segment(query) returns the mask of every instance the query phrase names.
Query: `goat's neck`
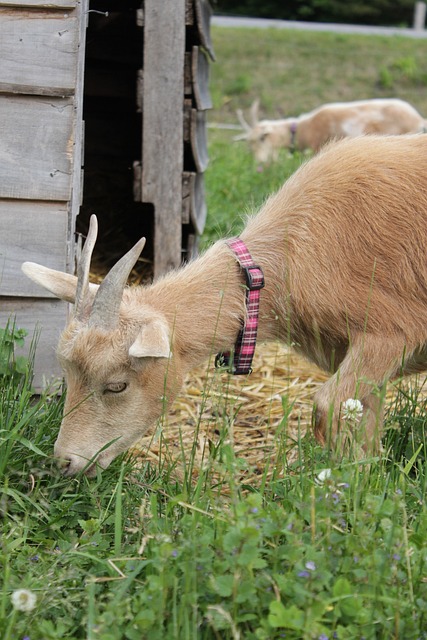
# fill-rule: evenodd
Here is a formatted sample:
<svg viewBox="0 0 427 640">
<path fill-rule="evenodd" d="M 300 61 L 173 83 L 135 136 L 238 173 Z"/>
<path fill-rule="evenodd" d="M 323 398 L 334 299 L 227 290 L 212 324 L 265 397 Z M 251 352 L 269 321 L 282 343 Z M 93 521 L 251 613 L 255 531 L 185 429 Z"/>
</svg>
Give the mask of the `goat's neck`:
<svg viewBox="0 0 427 640">
<path fill-rule="evenodd" d="M 149 287 L 142 289 L 144 302 L 164 314 L 167 319 L 173 335 L 173 345 L 185 355 L 189 368 L 193 367 L 219 351 L 230 349 L 234 344 L 246 312 L 244 278 L 233 254 L 222 240 L 210 248 L 206 253 L 183 268 L 162 278 Z M 261 295 L 259 334 L 261 340 L 275 337 L 271 328 L 265 318 L 268 306 L 268 284 Z"/>
<path fill-rule="evenodd" d="M 297 125 L 295 139 L 295 148 L 299 150 L 299 151 L 303 151 L 312 147 L 313 127 L 311 114 L 304 114 L 297 118 L 296 125 Z"/>
</svg>

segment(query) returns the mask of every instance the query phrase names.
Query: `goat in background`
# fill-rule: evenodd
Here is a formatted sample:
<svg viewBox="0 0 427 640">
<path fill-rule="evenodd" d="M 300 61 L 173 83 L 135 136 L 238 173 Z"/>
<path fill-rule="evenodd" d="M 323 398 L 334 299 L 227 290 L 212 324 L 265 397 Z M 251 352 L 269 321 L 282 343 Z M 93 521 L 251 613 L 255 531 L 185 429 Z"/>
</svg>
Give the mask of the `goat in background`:
<svg viewBox="0 0 427 640">
<path fill-rule="evenodd" d="M 330 140 L 369 134 L 396 135 L 424 132 L 426 128 L 426 121 L 409 103 L 399 99 L 373 99 L 348 102 L 325 104 L 310 112 L 299 116 L 276 120 L 258 120 L 258 101 L 254 102 L 251 108 L 251 124 L 246 123 L 241 110 L 236 113 L 245 132 L 234 140 L 247 140 L 256 160 L 261 163 L 277 160 L 280 149 L 286 148 L 299 151 L 310 150 L 318 152 L 323 145 Z"/>
</svg>

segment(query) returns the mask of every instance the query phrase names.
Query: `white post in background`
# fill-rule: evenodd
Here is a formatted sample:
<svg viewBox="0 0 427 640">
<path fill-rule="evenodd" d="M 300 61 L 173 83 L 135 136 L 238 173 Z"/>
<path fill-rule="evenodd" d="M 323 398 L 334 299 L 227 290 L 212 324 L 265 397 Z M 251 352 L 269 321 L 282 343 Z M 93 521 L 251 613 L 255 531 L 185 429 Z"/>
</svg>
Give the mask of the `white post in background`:
<svg viewBox="0 0 427 640">
<path fill-rule="evenodd" d="M 413 29 L 418 31 L 422 31 L 425 27 L 426 7 L 426 3 L 423 1 L 417 1 L 415 4 L 414 12 Z"/>
</svg>

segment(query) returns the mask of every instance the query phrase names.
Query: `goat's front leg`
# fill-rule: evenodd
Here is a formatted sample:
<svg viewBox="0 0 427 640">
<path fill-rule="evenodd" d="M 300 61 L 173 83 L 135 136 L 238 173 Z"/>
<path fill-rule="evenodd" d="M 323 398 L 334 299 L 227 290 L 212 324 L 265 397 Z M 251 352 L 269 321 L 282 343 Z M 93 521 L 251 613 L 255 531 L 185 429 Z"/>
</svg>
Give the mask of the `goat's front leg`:
<svg viewBox="0 0 427 640">
<path fill-rule="evenodd" d="M 315 435 L 320 442 L 341 451 L 347 448 L 347 444 L 359 446 L 367 453 L 374 453 L 379 450 L 383 419 L 383 396 L 382 389 L 387 380 L 397 374 L 401 365 L 405 347 L 404 337 L 384 337 L 368 334 L 363 334 L 354 338 L 338 370 L 323 386 L 315 397 Z M 345 403 L 351 399 L 356 399 L 356 403 Z M 356 411 L 361 407 L 361 412 Z"/>
</svg>

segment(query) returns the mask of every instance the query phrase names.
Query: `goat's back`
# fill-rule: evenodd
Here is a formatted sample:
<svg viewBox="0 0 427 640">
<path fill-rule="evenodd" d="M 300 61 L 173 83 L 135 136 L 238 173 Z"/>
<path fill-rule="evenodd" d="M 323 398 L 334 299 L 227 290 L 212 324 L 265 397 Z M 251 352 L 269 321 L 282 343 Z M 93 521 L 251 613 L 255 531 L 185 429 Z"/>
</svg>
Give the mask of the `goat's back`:
<svg viewBox="0 0 427 640">
<path fill-rule="evenodd" d="M 401 99 L 373 99 L 343 103 L 329 103 L 321 106 L 311 112 L 300 117 L 299 128 L 301 132 L 302 145 L 318 151 L 328 140 L 370 134 L 396 135 L 422 132 L 425 126 L 425 121 L 413 106 Z"/>
<path fill-rule="evenodd" d="M 369 136 L 344 140 L 331 144 L 299 169 L 276 195 L 269 200 L 260 214 L 250 222 L 244 236 L 260 246 L 274 277 L 286 281 L 293 318 L 303 328 L 316 327 L 320 334 L 345 341 L 352 331 L 403 333 L 408 339 L 420 343 L 427 342 L 427 135 L 405 136 Z"/>
</svg>

